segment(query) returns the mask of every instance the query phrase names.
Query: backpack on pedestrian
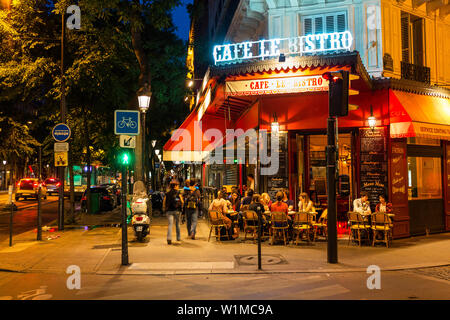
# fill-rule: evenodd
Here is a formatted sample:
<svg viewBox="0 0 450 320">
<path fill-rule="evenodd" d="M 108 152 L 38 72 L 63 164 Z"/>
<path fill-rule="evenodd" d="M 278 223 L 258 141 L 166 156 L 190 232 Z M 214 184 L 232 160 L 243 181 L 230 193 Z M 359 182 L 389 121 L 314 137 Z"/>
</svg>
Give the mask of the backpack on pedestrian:
<svg viewBox="0 0 450 320">
<path fill-rule="evenodd" d="M 166 211 L 180 211 L 181 209 L 181 201 L 179 193 L 177 190 L 170 190 L 166 195 L 167 199 L 166 200 Z"/>
<path fill-rule="evenodd" d="M 187 196 L 186 203 L 186 208 L 191 209 L 196 209 L 198 206 L 198 197 L 196 193 L 196 190 L 191 190 Z"/>
</svg>

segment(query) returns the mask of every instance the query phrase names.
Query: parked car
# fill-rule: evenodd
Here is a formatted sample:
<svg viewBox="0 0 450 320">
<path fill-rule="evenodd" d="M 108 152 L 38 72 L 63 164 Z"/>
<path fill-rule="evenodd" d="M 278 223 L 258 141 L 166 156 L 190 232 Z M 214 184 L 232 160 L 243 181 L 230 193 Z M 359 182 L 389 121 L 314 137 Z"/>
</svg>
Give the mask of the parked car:
<svg viewBox="0 0 450 320">
<path fill-rule="evenodd" d="M 90 190 L 91 194 L 94 193 L 100 194 L 100 205 L 99 210 L 102 211 L 110 211 L 114 209 L 114 196 L 111 190 L 104 186 L 91 186 Z M 87 211 L 87 200 L 86 193 L 87 195 L 87 190 L 85 190 L 82 196 L 81 201 L 81 207 L 82 211 Z"/>
<path fill-rule="evenodd" d="M 35 178 L 23 178 L 25 179 L 21 179 L 17 184 L 17 187 L 15 196 L 15 200 L 17 201 L 21 198 L 25 199 L 30 198 L 38 198 L 38 195 L 39 185 L 41 185 L 41 194 L 42 198 L 46 199 L 47 197 L 47 189 L 45 183 L 39 182 L 39 179 Z"/>
<path fill-rule="evenodd" d="M 121 190 L 119 186 L 113 183 L 108 183 L 110 184 L 102 184 L 99 186 L 106 187 L 115 195 L 116 205 L 117 206 L 121 204 Z"/>
<path fill-rule="evenodd" d="M 59 188 L 61 184 L 59 179 L 55 178 L 47 178 L 44 182 L 47 189 L 47 191 L 48 195 L 57 194 L 59 194 Z"/>
</svg>

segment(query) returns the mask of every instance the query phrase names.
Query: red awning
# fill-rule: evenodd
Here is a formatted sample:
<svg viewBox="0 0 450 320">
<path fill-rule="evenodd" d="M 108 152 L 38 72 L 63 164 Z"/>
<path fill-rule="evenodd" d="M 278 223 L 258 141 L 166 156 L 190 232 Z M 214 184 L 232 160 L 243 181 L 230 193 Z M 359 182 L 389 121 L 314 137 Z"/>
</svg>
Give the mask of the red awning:
<svg viewBox="0 0 450 320">
<path fill-rule="evenodd" d="M 174 161 L 197 162 L 201 162 L 204 157 L 220 143 L 225 132 L 225 124 L 223 119 L 215 118 L 205 113 L 199 122 L 198 118 L 198 114 L 196 110 L 194 110 L 181 125 L 180 127 L 173 132 L 171 137 L 163 147 L 163 161 Z"/>
<path fill-rule="evenodd" d="M 389 99 L 390 103 L 390 138 L 418 137 L 450 140 L 450 100 L 448 99 L 399 91 L 390 90 Z"/>
</svg>

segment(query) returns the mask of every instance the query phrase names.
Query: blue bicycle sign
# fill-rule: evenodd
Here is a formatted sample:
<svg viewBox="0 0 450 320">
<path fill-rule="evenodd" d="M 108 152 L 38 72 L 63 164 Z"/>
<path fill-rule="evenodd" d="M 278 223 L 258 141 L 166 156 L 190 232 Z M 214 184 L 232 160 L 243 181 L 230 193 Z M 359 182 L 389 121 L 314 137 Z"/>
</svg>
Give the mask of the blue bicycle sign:
<svg viewBox="0 0 450 320">
<path fill-rule="evenodd" d="M 116 110 L 114 120 L 115 124 L 114 129 L 116 135 L 139 135 L 140 131 L 140 115 L 139 111 L 123 110 Z"/>
</svg>

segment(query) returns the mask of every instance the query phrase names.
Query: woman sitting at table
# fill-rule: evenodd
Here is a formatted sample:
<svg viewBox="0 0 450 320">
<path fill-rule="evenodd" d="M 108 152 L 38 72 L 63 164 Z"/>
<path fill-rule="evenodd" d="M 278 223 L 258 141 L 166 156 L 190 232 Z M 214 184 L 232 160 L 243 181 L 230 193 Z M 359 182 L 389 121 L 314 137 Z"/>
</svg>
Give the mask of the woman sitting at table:
<svg viewBox="0 0 450 320">
<path fill-rule="evenodd" d="M 264 206 L 264 211 L 270 211 L 270 207 L 272 204 L 272 202 L 268 193 L 263 193 L 261 196 L 260 200 L 261 202 Z"/>
<path fill-rule="evenodd" d="M 239 206 L 240 200 L 237 192 L 233 192 L 229 201 L 230 201 L 232 210 L 235 211 L 239 211 Z"/>
<path fill-rule="evenodd" d="M 387 196 L 385 195 L 379 195 L 379 201 L 380 201 L 376 206 L 376 207 L 375 211 L 377 212 L 392 213 L 392 204 L 388 202 L 387 201 Z"/>
<path fill-rule="evenodd" d="M 209 207 L 209 210 L 217 211 L 221 213 L 222 213 L 224 222 L 228 233 L 233 233 L 232 236 L 234 239 L 238 237 L 239 233 L 239 229 L 237 228 L 232 228 L 232 223 L 231 219 L 226 216 L 226 215 L 228 211 L 227 201 L 225 200 L 226 194 L 222 191 L 221 190 L 218 194 L 217 198 L 213 200 Z M 233 229 L 235 230 L 230 230 Z"/>
<path fill-rule="evenodd" d="M 292 220 L 291 219 L 291 218 L 288 214 L 288 205 L 284 202 L 283 201 L 283 192 L 279 191 L 276 195 L 276 199 L 277 201 L 273 203 L 270 207 L 270 211 L 273 212 L 282 212 L 286 213 L 288 221 Z"/>
<path fill-rule="evenodd" d="M 298 210 L 301 212 L 314 212 L 314 208 L 313 201 L 311 201 L 307 193 L 303 192 L 305 193 L 301 193 L 299 197 Z"/>
</svg>

